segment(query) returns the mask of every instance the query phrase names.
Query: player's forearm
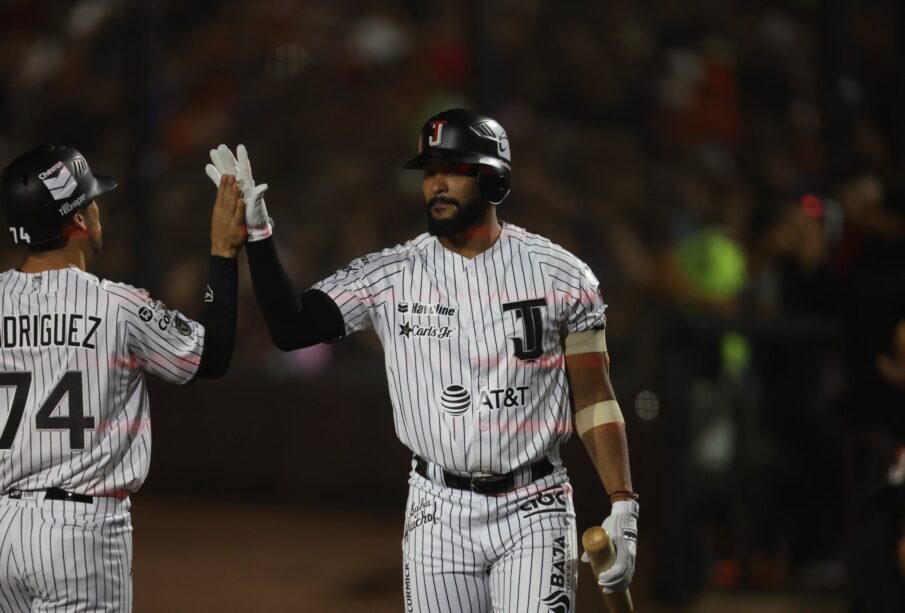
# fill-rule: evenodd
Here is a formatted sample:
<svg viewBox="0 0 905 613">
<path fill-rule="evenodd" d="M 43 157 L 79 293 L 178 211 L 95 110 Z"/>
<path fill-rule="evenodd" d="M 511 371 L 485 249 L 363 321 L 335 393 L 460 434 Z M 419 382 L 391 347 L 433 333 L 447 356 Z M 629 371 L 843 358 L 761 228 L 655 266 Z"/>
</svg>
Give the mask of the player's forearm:
<svg viewBox="0 0 905 613">
<path fill-rule="evenodd" d="M 238 271 L 236 259 L 212 255 L 209 259 L 208 281 L 205 289 L 202 310 L 198 321 L 205 327 L 205 343 L 196 377 L 202 378 L 220 378 L 228 371 L 235 345 L 237 313 L 237 287 Z"/>
<path fill-rule="evenodd" d="M 586 432 L 581 438 L 604 486 L 611 497 L 611 501 L 631 498 L 630 492 L 634 492 L 631 479 L 627 439 L 625 432 L 624 424 L 612 423 L 597 426 Z"/>
<path fill-rule="evenodd" d="M 273 239 L 269 238 L 247 244 L 247 249 L 252 280 L 257 302 L 263 314 L 274 344 L 283 351 L 289 351 L 342 337 L 344 330 L 342 316 L 335 304 L 327 295 L 315 290 L 309 290 L 300 296 L 285 271 L 279 259 Z"/>
<path fill-rule="evenodd" d="M 618 492 L 633 492 L 629 464 L 628 449 L 623 416 L 616 400 L 616 395 L 609 378 L 609 354 L 600 350 L 605 348 L 599 335 L 603 332 L 592 332 L 582 336 L 576 335 L 567 342 L 567 347 L 573 350 L 566 355 L 566 364 L 576 413 L 575 426 L 606 489 L 613 501 L 632 497 Z M 581 349 L 598 349 L 597 351 L 575 351 Z"/>
</svg>

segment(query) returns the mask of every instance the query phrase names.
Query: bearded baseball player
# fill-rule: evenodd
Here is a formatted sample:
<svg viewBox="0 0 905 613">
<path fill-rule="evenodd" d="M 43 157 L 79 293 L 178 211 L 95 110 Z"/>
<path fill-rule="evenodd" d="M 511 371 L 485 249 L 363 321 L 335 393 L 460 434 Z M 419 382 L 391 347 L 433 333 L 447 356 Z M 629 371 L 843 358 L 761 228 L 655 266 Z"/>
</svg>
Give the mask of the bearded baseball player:
<svg viewBox="0 0 905 613">
<path fill-rule="evenodd" d="M 71 147 L 55 145 L 32 149 L 12 161 L 0 176 L 0 212 L 13 241 L 28 248 L 22 266 L 0 274 L 0 612 L 41 611 L 130 611 L 132 607 L 130 494 L 138 490 L 148 473 L 151 447 L 147 373 L 181 385 L 200 377 L 218 378 L 227 372 L 235 340 L 237 275 L 236 255 L 245 241 L 244 205 L 234 177 L 223 177 L 213 210 L 209 270 L 199 322 L 191 321 L 133 286 L 100 279 L 86 271 L 86 264 L 102 252 L 102 230 L 98 198 L 117 187 L 114 178 L 93 174 L 84 156 Z"/>
<path fill-rule="evenodd" d="M 577 428 L 610 496 L 613 510 L 603 524 L 614 540 L 618 559 L 598 580 L 605 590 L 625 590 L 634 573 L 639 505 L 631 483 L 624 422 L 609 381 L 605 336 L 605 308 L 595 276 L 580 259 L 542 237 L 497 219 L 497 208 L 510 192 L 511 156 L 508 136 L 497 121 L 475 112 L 454 108 L 430 118 L 421 130 L 418 153 L 404 168 L 422 170 L 428 232 L 404 244 L 362 257 L 298 295 L 280 264 L 263 198 L 266 185 L 254 185 L 246 149 L 239 145 L 236 159 L 225 145 L 212 152 L 207 174 L 217 183 L 221 174 L 236 173 L 243 187 L 249 231 L 248 255 L 256 295 L 277 348 L 288 351 L 374 328 L 384 347 L 386 372 L 398 438 L 414 453 L 403 541 L 403 581 L 405 610 L 424 612 L 573 612 L 577 574 L 577 534 L 570 486 L 559 448 Z"/>
</svg>

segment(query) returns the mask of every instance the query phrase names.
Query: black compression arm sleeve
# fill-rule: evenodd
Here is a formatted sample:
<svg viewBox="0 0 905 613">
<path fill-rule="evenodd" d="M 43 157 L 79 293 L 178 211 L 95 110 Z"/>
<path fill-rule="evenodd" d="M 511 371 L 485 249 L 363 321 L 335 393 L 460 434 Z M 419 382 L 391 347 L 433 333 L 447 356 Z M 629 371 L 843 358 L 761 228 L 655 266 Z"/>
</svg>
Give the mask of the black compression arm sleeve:
<svg viewBox="0 0 905 613">
<path fill-rule="evenodd" d="M 309 290 L 299 295 L 284 270 L 278 256 L 272 237 L 264 240 L 248 243 L 246 247 L 256 298 L 267 323 L 272 340 L 280 350 L 289 351 L 344 337 L 345 328 L 341 312 L 333 300 L 326 294 L 317 290 Z"/>
<path fill-rule="evenodd" d="M 236 259 L 214 256 L 210 256 L 208 282 L 205 292 L 204 301 L 199 321 L 205 328 L 205 342 L 198 371 L 196 376 L 200 378 L 218 378 L 224 376 L 228 370 L 235 345 L 237 310 L 237 286 L 238 268 Z"/>
</svg>

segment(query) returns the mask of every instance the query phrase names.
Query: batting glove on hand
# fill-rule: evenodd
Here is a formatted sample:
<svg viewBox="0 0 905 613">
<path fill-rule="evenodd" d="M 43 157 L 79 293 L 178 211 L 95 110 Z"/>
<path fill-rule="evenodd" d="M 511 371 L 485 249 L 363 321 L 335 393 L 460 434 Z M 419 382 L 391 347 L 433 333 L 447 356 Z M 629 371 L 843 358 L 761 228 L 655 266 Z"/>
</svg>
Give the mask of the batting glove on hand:
<svg viewBox="0 0 905 613">
<path fill-rule="evenodd" d="M 240 144 L 237 148 L 238 160 L 226 145 L 221 144 L 217 149 L 213 149 L 209 152 L 213 164 L 208 164 L 205 169 L 207 174 L 215 184 L 219 186 L 220 176 L 224 174 L 228 174 L 236 176 L 242 190 L 242 194 L 246 204 L 246 217 L 247 241 L 252 242 L 265 239 L 272 235 L 273 227 L 273 220 L 268 216 L 263 197 L 268 188 L 267 184 L 255 185 L 246 148 Z"/>
<path fill-rule="evenodd" d="M 610 568 L 600 573 L 598 583 L 606 593 L 626 591 L 633 577 L 637 550 L 637 524 L 639 513 L 639 505 L 636 501 L 624 500 L 612 504 L 611 514 L 604 520 L 602 526 L 610 536 L 616 552 L 616 557 Z M 582 561 L 589 562 L 586 551 L 582 556 Z"/>
</svg>

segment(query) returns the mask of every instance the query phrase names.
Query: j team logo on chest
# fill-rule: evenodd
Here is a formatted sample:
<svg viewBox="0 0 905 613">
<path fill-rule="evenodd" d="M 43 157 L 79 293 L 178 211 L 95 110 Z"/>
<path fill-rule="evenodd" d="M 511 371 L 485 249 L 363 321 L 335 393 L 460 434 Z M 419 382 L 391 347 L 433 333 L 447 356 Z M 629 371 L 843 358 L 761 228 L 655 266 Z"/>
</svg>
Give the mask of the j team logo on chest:
<svg viewBox="0 0 905 613">
<path fill-rule="evenodd" d="M 503 313 L 513 313 L 516 320 L 522 323 L 522 337 L 515 336 L 511 338 L 513 345 L 513 356 L 523 361 L 532 362 L 543 356 L 544 352 L 542 342 L 544 331 L 543 311 L 546 307 L 546 300 L 542 298 L 512 302 L 502 304 Z"/>
</svg>

